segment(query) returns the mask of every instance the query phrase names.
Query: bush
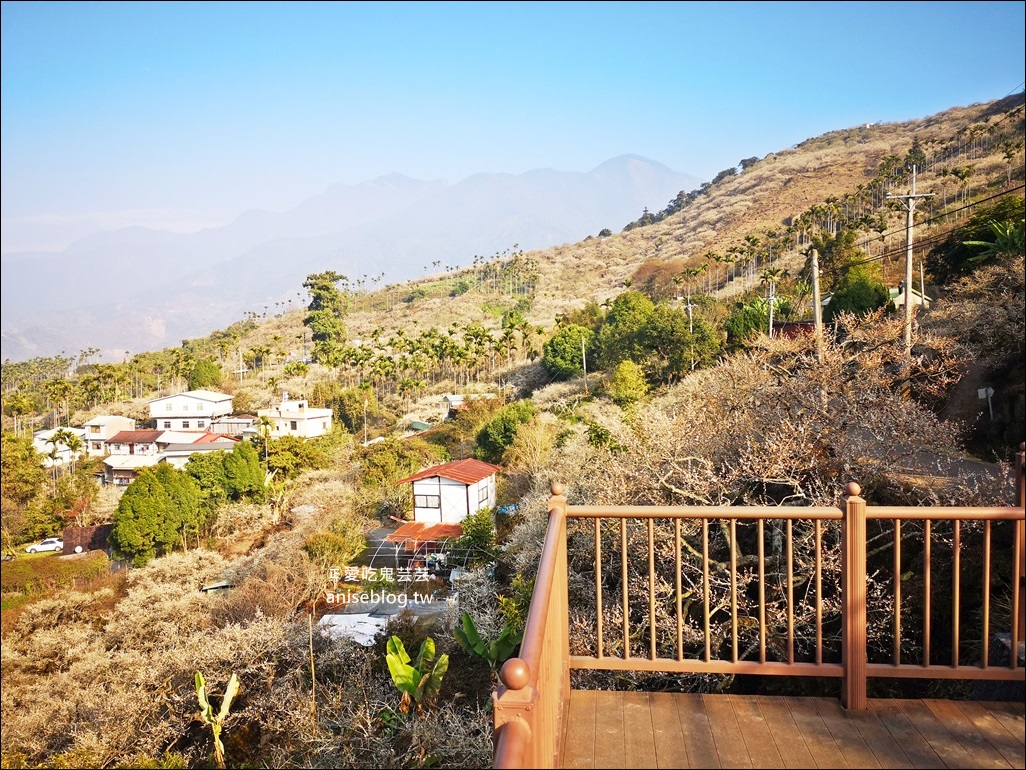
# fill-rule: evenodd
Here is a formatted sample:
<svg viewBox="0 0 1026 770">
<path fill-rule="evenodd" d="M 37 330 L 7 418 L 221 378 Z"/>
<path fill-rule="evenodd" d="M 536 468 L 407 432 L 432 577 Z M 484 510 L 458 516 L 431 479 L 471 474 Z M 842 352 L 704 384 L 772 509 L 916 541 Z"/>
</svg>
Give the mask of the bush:
<svg viewBox="0 0 1026 770">
<path fill-rule="evenodd" d="M 545 368 L 553 377 L 564 380 L 582 374 L 584 370 L 584 363 L 582 351 L 590 346 L 594 335 L 591 330 L 579 325 L 571 324 L 562 328 L 543 345 L 543 352 L 542 363 Z"/>
<path fill-rule="evenodd" d="M 502 457 L 507 448 L 512 445 L 521 425 L 528 422 L 534 415 L 536 411 L 533 405 L 528 401 L 522 401 L 509 404 L 501 408 L 493 419 L 485 425 L 477 435 L 478 453 L 481 459 L 495 463 L 501 462 Z"/>
<path fill-rule="evenodd" d="M 885 306 L 889 300 L 888 290 L 867 264 L 850 268 L 838 284 L 831 299 L 824 312 L 824 320 L 829 322 L 845 311 L 859 314 L 864 314 Z"/>
</svg>

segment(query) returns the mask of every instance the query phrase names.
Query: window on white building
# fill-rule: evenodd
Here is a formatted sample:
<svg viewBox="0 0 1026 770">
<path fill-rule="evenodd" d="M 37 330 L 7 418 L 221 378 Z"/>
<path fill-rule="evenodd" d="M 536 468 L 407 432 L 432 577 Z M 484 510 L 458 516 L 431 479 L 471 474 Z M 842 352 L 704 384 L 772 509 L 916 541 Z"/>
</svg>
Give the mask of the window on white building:
<svg viewBox="0 0 1026 770">
<path fill-rule="evenodd" d="M 440 496 L 436 495 L 415 495 L 414 498 L 415 507 L 422 508 L 440 508 Z"/>
</svg>

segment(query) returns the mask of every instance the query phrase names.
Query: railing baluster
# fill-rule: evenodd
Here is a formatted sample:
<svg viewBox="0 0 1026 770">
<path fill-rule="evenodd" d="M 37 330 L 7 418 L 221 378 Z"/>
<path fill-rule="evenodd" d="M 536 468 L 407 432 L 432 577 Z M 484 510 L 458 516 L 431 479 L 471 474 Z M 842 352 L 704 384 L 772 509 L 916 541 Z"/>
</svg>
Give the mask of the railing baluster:
<svg viewBox="0 0 1026 770">
<path fill-rule="evenodd" d="M 786 550 L 787 572 L 787 653 L 788 663 L 794 663 L 794 608 L 793 585 L 793 536 L 792 519 L 787 519 L 786 524 Z"/>
<path fill-rule="evenodd" d="M 924 542 L 923 561 L 924 571 L 923 606 L 924 630 L 923 653 L 923 667 L 930 666 L 931 632 L 931 545 L 932 537 L 930 520 L 925 520 L 924 525 Z"/>
<path fill-rule="evenodd" d="M 815 593 L 816 659 L 817 666 L 822 665 L 823 661 L 823 624 L 822 577 L 822 525 L 818 518 L 815 522 Z"/>
<path fill-rule="evenodd" d="M 676 604 L 677 657 L 678 661 L 683 661 L 684 657 L 683 639 L 682 574 L 681 531 L 681 518 L 674 518 L 674 542 L 676 567 L 675 572 Z"/>
<path fill-rule="evenodd" d="M 604 656 L 603 645 L 603 613 L 602 590 L 602 568 L 601 545 L 601 527 L 602 519 L 596 517 L 595 522 L 595 562 L 596 566 L 595 577 L 596 599 L 597 629 L 597 656 L 600 660 Z"/>
<path fill-rule="evenodd" d="M 732 658 L 733 663 L 738 662 L 738 631 L 737 608 L 737 557 L 736 534 L 736 519 L 730 519 L 730 563 L 731 575 L 730 579 L 731 599 Z"/>
<path fill-rule="evenodd" d="M 757 548 L 758 570 L 758 589 L 759 605 L 758 610 L 759 632 L 759 663 L 766 663 L 766 651 L 765 576 L 764 529 L 764 519 L 760 518 L 757 522 L 757 529 L 758 543 Z"/>
<path fill-rule="evenodd" d="M 842 702 L 845 707 L 852 710 L 865 710 L 868 706 L 866 686 L 867 676 L 867 637 L 866 570 L 867 547 L 866 540 L 866 502 L 860 496 L 861 488 L 857 483 L 851 482 L 846 487 L 842 525 L 842 590 L 843 600 L 842 623 L 842 653 L 843 671 Z"/>
<path fill-rule="evenodd" d="M 983 586 L 982 599 L 982 629 L 981 650 L 982 654 L 981 667 L 985 669 L 989 664 L 989 640 L 991 561 L 991 523 L 988 519 L 984 522 L 983 545 L 983 575 L 982 582 Z"/>
<path fill-rule="evenodd" d="M 711 660 L 711 639 L 710 620 L 711 616 L 710 595 L 709 540 L 709 524 L 708 519 L 703 519 L 702 523 L 703 539 L 703 601 L 704 611 L 703 615 L 704 623 L 705 658 L 707 662 Z"/>
<path fill-rule="evenodd" d="M 648 559 L 649 581 L 649 607 L 650 629 L 650 660 L 655 660 L 657 656 L 657 639 L 656 616 L 655 588 L 654 535 L 654 519 L 649 518 L 648 523 Z"/>
<path fill-rule="evenodd" d="M 1023 579 L 1024 539 L 1026 532 L 1026 525 L 1020 520 L 1015 522 L 1015 530 L 1013 534 L 1013 577 L 1012 620 L 1010 658 L 1010 669 L 1015 670 L 1018 666 L 1018 645 L 1020 641 L 1020 631 L 1022 627 L 1022 618 L 1024 610 L 1020 597 L 1022 592 L 1015 589 Z"/>
<path fill-rule="evenodd" d="M 622 617 L 623 631 L 624 659 L 629 659 L 631 655 L 630 642 L 629 619 L 628 569 L 627 562 L 627 518 L 621 518 L 621 555 L 622 583 L 622 607 L 623 619 Z"/>
<path fill-rule="evenodd" d="M 960 551 L 961 539 L 960 522 L 956 519 L 953 524 L 953 541 L 952 586 L 953 605 L 952 612 L 952 666 L 956 668 L 959 664 L 960 630 Z"/>
<path fill-rule="evenodd" d="M 893 583 L 894 599 L 893 639 L 893 656 L 892 661 L 895 666 L 900 665 L 901 657 L 901 580 L 902 576 L 901 569 L 901 519 L 895 519 L 894 525 Z"/>
</svg>

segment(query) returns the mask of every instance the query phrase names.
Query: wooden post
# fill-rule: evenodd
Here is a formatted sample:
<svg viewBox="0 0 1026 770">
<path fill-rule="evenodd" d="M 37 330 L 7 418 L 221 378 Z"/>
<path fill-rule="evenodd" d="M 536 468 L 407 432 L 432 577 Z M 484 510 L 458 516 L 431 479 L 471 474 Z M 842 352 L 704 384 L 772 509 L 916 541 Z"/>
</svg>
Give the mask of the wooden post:
<svg viewBox="0 0 1026 770">
<path fill-rule="evenodd" d="M 843 675 L 841 700 L 844 707 L 851 710 L 866 710 L 868 706 L 866 691 L 867 675 L 866 559 L 866 501 L 859 496 L 861 489 L 857 483 L 851 481 L 847 486 L 844 501 L 842 524 L 842 657 Z"/>
</svg>

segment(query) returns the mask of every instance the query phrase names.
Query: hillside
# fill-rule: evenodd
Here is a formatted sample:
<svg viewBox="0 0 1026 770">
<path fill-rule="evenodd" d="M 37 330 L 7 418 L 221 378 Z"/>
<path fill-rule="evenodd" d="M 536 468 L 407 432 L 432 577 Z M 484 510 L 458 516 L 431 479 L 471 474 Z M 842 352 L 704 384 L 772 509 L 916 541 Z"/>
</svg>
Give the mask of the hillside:
<svg viewBox="0 0 1026 770">
<path fill-rule="evenodd" d="M 767 231 L 791 237 L 778 257 L 781 266 L 796 270 L 805 262 L 792 225 L 803 214 L 829 203 L 853 198 L 873 180 L 885 158 L 906 156 L 914 139 L 938 153 L 964 144 L 968 127 L 1000 121 L 1002 113 L 1023 103 L 1021 95 L 993 103 L 957 108 L 918 121 L 864 126 L 835 131 L 766 156 L 743 172 L 712 187 L 683 211 L 656 223 L 574 243 L 526 252 L 525 256 L 536 261 L 539 287 L 528 317 L 532 323 L 550 328 L 559 314 L 593 299 L 600 303 L 618 294 L 640 265 L 649 260 L 677 260 L 698 265 L 706 252 L 724 252 L 753 235 L 764 238 Z M 435 273 L 392 288 L 392 295 L 406 294 L 418 285 L 429 295 L 413 302 L 388 302 L 384 313 L 373 308 L 386 306 L 384 292 L 370 292 L 348 319 L 353 336 L 362 337 L 377 329 L 446 327 L 476 320 L 495 327 L 499 318 L 482 310 L 483 297 L 472 292 L 453 299 L 445 290 L 452 276 Z M 916 242 L 927 244 L 928 229 L 941 232 L 965 213 L 936 220 L 937 213 L 962 194 L 963 184 L 950 170 L 973 163 L 973 196 L 982 196 L 985 192 L 1021 188 L 1022 150 L 1016 157 L 1018 179 L 1008 182 L 1009 163 L 998 141 L 969 158 L 966 150 L 936 161 L 918 174 L 918 190 L 936 192 L 936 197 L 918 209 L 927 229 L 921 229 Z M 896 209 L 888 210 L 884 232 L 866 230 L 863 240 L 875 254 L 885 248 L 893 254 L 894 267 L 903 259 L 904 215 Z M 272 324 L 275 333 L 292 340 L 303 333 L 301 312 Z M 742 282 L 731 282 L 713 294 L 728 296 L 744 289 Z M 887 192 L 905 193 L 907 186 L 896 185 Z"/>
<path fill-rule="evenodd" d="M 475 253 L 487 254 L 515 243 L 534 248 L 575 241 L 604 227 L 615 227 L 642 206 L 660 202 L 699 180 L 637 156 L 620 156 L 582 174 L 543 168 L 519 175 L 479 173 L 456 183 L 420 181 L 394 174 L 357 185 L 337 185 L 285 212 L 248 211 L 227 225 L 184 234 L 132 227 L 79 240 L 60 253 L 3 255 L 2 357 L 18 360 L 88 347 L 99 348 L 105 360 L 118 360 L 125 349 L 136 352 L 153 350 L 231 323 L 249 311 L 278 306 L 293 298 L 307 274 L 331 268 L 371 287 L 420 275 L 432 265 L 467 264 Z M 42 273 L 47 275 L 45 292 L 27 292 Z"/>
<path fill-rule="evenodd" d="M 4 766 L 210 767 L 211 735 L 196 717 L 196 671 L 220 694 L 233 674 L 242 684 L 226 724 L 225 751 L 231 767 L 487 767 L 491 754 L 493 662 L 464 648 L 454 632 L 466 611 L 487 640 L 522 627 L 540 558 L 551 481 L 559 481 L 574 504 L 837 506 L 852 480 L 870 505 L 1007 505 L 1013 493 L 1012 453 L 1023 437 L 1024 266 L 1021 238 L 999 238 L 984 226 L 998 204 L 1002 222 L 1022 221 L 1023 95 L 910 122 L 838 130 L 736 168 L 612 233 L 538 251 L 505 250 L 471 265 L 380 288 L 340 279 L 323 265 L 300 306 L 289 301 L 182 345 L 111 364 L 57 357 L 4 365 L 4 543 L 17 545 L 73 522 L 116 520 L 130 535 L 151 525 L 166 540 L 131 552 L 136 568 L 95 573 L 76 554 L 4 565 L 2 749 Z M 374 558 L 364 549 L 414 506 L 407 476 L 430 464 L 471 455 L 501 465 L 496 505 L 517 504 L 513 513 L 475 515 L 447 554 L 464 558 L 457 601 L 429 626 L 402 612 L 386 626 L 412 652 L 430 635 L 449 667 L 416 714 L 404 714 L 382 634 L 368 647 L 317 630 L 329 590 L 369 587 L 339 573 Z M 166 472 L 167 481 L 128 486 L 124 509 L 96 496 L 90 468 L 48 473 L 25 439 L 31 429 L 105 412 L 147 418 L 147 400 L 191 385 L 231 391 L 236 412 L 251 412 L 280 398 L 283 389 L 331 408 L 341 429 L 314 441 L 263 440 L 262 456 L 244 444 L 255 485 L 229 484 L 228 462 Z M 824 283 L 843 299 L 848 276 L 861 276 L 877 302 L 838 310 L 821 345 L 807 333 L 767 335 L 767 282 L 795 321 L 809 310 L 802 270 L 809 247 L 823 250 Z M 887 308 L 887 293 L 904 252 L 904 215 L 886 196 L 908 191 L 911 161 L 918 167 L 917 190 L 935 192 L 916 220 L 917 261 L 930 263 L 935 305 L 914 322 L 906 349 L 903 318 Z M 594 576 L 650 599 L 647 539 L 655 537 L 651 519 L 633 554 L 601 571 L 588 567 L 587 540 L 569 536 L 572 655 L 595 621 Z M 735 533 L 741 547 L 740 585 L 730 588 L 738 628 L 789 627 L 791 600 L 771 604 L 764 619 L 755 595 L 786 582 L 778 559 L 762 579 L 763 530 Z M 840 524 L 817 520 L 796 548 L 823 566 L 826 624 L 805 612 L 802 638 L 839 637 Z M 605 687 L 751 694 L 742 677 L 601 671 L 585 683 Z M 947 531 L 908 519 L 899 538 L 909 566 L 920 538 L 933 538 L 937 553 L 969 535 L 976 521 Z M 678 537 L 698 554 L 702 527 L 679 535 L 660 527 L 660 556 L 677 574 L 678 586 L 659 591 L 660 611 L 669 610 L 683 573 Z M 994 238 L 990 256 L 946 263 L 928 252 L 950 238 L 956 252 L 971 236 Z M 994 527 L 994 576 L 1011 574 L 1012 530 Z M 610 599 L 605 627 L 649 628 L 645 617 Z M 442 393 L 491 392 L 443 421 Z M 892 625 L 880 614 L 867 623 L 872 648 L 890 650 Z M 926 602 L 935 622 L 934 656 L 943 659 L 951 619 Z M 685 625 L 701 647 L 702 602 L 689 600 Z M 1011 627 L 1012 601 L 993 602 L 991 629 Z M 170 531 L 165 525 L 191 502 L 204 513 Z M 994 385 L 993 419 L 973 397 L 980 385 Z M 902 593 L 902 611 L 921 617 L 916 591 Z M 961 683 L 933 682 L 930 697 L 948 697 Z M 891 579 L 870 569 L 869 597 Z M 770 525 L 771 549 L 784 548 L 783 529 Z M 800 694 L 828 694 L 829 682 L 812 682 Z M 870 697 L 897 697 L 889 681 Z M 446 594 L 451 586 L 439 578 L 426 587 Z M 892 555 L 874 547 L 867 558 L 889 561 Z M 412 432 L 411 415 L 434 424 Z M 789 677 L 767 677 L 785 693 Z M 223 581 L 225 593 L 196 588 Z M 966 628 L 961 644 L 981 646 Z M 231 477 L 243 478 L 240 451 Z"/>
</svg>

